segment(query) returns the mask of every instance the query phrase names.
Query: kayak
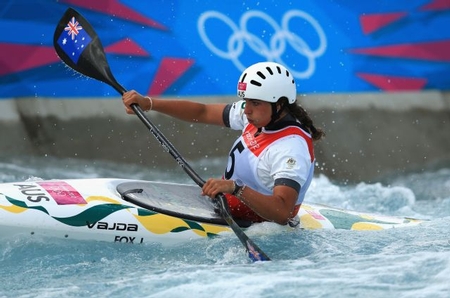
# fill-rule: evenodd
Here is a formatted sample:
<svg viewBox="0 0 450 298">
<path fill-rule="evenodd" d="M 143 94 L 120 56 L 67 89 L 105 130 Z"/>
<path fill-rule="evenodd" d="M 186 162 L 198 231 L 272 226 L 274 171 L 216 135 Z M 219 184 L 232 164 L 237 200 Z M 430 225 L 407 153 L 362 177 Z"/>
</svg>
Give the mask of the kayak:
<svg viewBox="0 0 450 298">
<path fill-rule="evenodd" d="M 33 237 L 38 236 L 126 243 L 158 243 L 164 245 L 180 244 L 200 238 L 209 238 L 233 232 L 220 215 L 213 200 L 200 194 L 200 188 L 195 185 L 151 181 L 105 178 L 77 179 L 30 181 L 0 184 L 0 238 L 9 239 L 22 235 Z M 424 220 L 402 217 L 387 216 L 350 211 L 318 204 L 303 203 L 296 219 L 301 223 L 296 228 L 312 229 L 379 230 L 414 226 L 424 222 Z M 244 229 L 248 228 L 252 223 L 235 220 Z"/>
</svg>

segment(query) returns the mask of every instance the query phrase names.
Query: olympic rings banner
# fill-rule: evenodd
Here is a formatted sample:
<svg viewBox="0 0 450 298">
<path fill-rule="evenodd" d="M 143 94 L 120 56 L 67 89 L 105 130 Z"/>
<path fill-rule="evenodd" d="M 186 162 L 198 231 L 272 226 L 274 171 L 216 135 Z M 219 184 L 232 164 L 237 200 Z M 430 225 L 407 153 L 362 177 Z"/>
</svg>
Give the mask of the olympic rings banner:
<svg viewBox="0 0 450 298">
<path fill-rule="evenodd" d="M 72 7 L 80 12 L 94 27 L 102 42 L 115 77 L 125 88 L 156 96 L 189 96 L 234 95 L 240 72 L 250 64 L 260 61 L 274 61 L 287 65 L 296 80 L 299 93 L 325 93 L 415 91 L 430 89 L 450 90 L 450 0 L 379 0 L 369 1 L 339 0 L 301 1 L 267 0 L 252 1 L 182 0 L 177 1 L 89 0 L 3 0 L 0 21 L 2 32 L 0 36 L 0 98 L 32 96 L 49 97 L 109 97 L 118 95 L 109 86 L 80 76 L 64 66 L 55 53 L 52 43 L 54 28 L 66 9 Z"/>
</svg>

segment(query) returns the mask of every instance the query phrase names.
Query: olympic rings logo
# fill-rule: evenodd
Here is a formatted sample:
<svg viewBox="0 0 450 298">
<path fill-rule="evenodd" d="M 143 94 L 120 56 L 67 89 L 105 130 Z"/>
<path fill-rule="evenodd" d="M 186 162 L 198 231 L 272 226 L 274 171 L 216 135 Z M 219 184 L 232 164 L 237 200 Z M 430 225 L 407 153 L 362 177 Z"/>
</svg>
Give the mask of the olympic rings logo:
<svg viewBox="0 0 450 298">
<path fill-rule="evenodd" d="M 207 11 L 202 14 L 198 20 L 197 24 L 199 35 L 209 50 L 218 56 L 225 59 L 231 60 L 238 69 L 242 71 L 246 68 L 239 59 L 244 50 L 245 45 L 255 52 L 262 56 L 268 61 L 284 64 L 283 59 L 288 43 L 292 49 L 300 55 L 306 58 L 307 64 L 306 69 L 299 70 L 290 68 L 291 72 L 294 77 L 303 79 L 308 78 L 314 73 L 316 65 L 315 59 L 323 55 L 327 47 L 327 40 L 324 32 L 321 26 L 312 16 L 301 10 L 290 10 L 283 15 L 281 22 L 281 26 L 272 18 L 263 12 L 253 10 L 245 13 L 241 18 L 239 28 L 228 16 L 216 11 Z M 214 45 L 206 33 L 206 22 L 210 19 L 217 19 L 232 29 L 232 33 L 227 42 L 227 49 L 223 50 Z M 290 23 L 293 18 L 300 18 L 309 23 L 316 32 L 319 41 L 317 49 L 312 49 L 303 38 L 291 30 Z M 263 20 L 273 28 L 275 33 L 271 37 L 268 46 L 263 39 L 256 35 L 248 32 L 248 22 L 254 18 Z"/>
</svg>

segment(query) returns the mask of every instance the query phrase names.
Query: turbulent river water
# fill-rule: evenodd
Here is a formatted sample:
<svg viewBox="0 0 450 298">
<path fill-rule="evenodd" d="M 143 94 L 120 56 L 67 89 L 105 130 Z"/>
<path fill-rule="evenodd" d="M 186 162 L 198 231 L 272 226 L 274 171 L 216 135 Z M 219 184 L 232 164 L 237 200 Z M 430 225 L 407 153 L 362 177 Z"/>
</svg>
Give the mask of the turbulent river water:
<svg viewBox="0 0 450 298">
<path fill-rule="evenodd" d="M 376 183 L 340 184 L 320 175 L 314 178 L 306 201 L 365 212 L 430 219 L 425 223 L 414 227 L 377 231 L 317 230 L 280 230 L 273 224 L 261 224 L 246 230 L 247 235 L 273 258 L 272 262 L 250 263 L 239 241 L 233 234 L 204 241 L 193 242 L 188 246 L 165 247 L 149 244 L 141 245 L 20 237 L 0 242 L 0 297 L 243 297 L 450 297 L 450 168 L 445 166 L 399 177 L 391 177 L 384 182 Z M 99 177 L 126 178 L 185 183 L 193 183 L 181 169 L 161 170 L 106 162 L 44 157 L 31 157 L 27 158 L 1 157 L 0 162 L 0 182 L 13 182 L 34 179 L 94 178 Z M 203 178 L 221 175 L 221 160 L 203 160 L 191 164 Z"/>
</svg>

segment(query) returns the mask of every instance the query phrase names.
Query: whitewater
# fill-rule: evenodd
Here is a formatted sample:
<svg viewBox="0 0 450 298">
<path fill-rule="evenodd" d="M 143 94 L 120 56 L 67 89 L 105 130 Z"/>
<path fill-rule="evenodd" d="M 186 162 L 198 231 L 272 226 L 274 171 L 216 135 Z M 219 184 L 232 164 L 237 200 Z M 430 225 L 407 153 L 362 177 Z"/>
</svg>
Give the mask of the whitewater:
<svg viewBox="0 0 450 298">
<path fill-rule="evenodd" d="M 329 177 L 318 175 L 313 179 L 306 201 L 357 211 L 427 219 L 425 223 L 413 227 L 376 231 L 318 230 L 283 229 L 272 223 L 256 225 L 246 230 L 246 234 L 271 257 L 272 261 L 251 263 L 235 234 L 205 240 L 193 241 L 188 245 L 167 247 L 151 244 L 137 245 L 22 236 L 12 239 L 3 239 L 0 243 L 0 297 L 236 297 L 442 297 L 450 297 L 450 166 L 441 165 L 416 172 L 406 173 L 400 177 L 389 177 L 377 183 L 340 183 Z M 98 178 L 126 178 L 194 184 L 182 169 L 176 167 L 164 169 L 99 161 L 46 157 L 16 157 L 6 156 L 0 158 L 0 183 L 44 179 Z M 190 163 L 203 178 L 220 177 L 223 160 L 206 159 Z"/>
</svg>

